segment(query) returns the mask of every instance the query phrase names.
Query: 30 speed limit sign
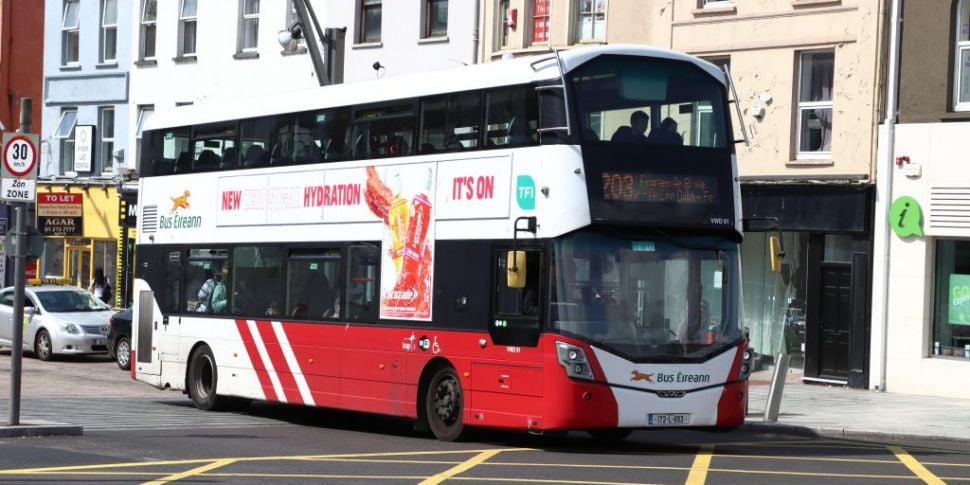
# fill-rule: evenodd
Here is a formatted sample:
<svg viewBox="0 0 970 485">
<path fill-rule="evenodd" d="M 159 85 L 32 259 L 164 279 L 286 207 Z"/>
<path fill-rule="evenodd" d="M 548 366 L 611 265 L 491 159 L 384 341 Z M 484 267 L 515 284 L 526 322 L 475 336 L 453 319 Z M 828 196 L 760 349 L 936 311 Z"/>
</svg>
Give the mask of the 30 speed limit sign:
<svg viewBox="0 0 970 485">
<path fill-rule="evenodd" d="M 38 164 L 38 136 L 34 134 L 4 133 L 3 137 L 2 158 L 2 169 L 0 169 L 0 200 L 19 202 L 33 202 L 36 195 L 36 187 L 35 182 Z"/>
</svg>

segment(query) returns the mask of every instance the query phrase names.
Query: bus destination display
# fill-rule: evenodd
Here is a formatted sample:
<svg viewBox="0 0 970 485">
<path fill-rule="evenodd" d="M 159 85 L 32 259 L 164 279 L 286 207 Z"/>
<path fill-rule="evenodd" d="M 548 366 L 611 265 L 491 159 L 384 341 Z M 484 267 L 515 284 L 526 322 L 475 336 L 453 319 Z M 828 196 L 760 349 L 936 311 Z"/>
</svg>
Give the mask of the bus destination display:
<svg viewBox="0 0 970 485">
<path fill-rule="evenodd" d="M 614 201 L 668 203 L 677 203 L 715 205 L 720 201 L 715 177 L 710 176 L 680 175 L 673 175 L 616 171 L 602 171 L 603 200 Z"/>
</svg>

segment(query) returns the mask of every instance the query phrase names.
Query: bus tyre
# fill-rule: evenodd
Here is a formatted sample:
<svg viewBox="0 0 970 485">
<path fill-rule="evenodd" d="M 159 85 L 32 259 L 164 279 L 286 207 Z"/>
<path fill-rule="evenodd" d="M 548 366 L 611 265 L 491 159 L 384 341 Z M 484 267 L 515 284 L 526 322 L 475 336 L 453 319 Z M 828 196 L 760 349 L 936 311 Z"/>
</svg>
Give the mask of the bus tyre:
<svg viewBox="0 0 970 485">
<path fill-rule="evenodd" d="M 599 429 L 589 430 L 588 432 L 593 439 L 604 444 L 621 442 L 631 434 L 633 430 L 621 428 L 614 428 L 610 429 Z"/>
<path fill-rule="evenodd" d="M 435 372 L 428 385 L 425 403 L 425 413 L 428 425 L 435 437 L 440 440 L 449 442 L 460 440 L 466 431 L 463 422 L 463 413 L 464 409 L 462 388 L 456 371 L 450 367 L 443 367 Z"/>
<path fill-rule="evenodd" d="M 211 349 L 206 345 L 202 345 L 191 356 L 188 371 L 188 393 L 194 404 L 198 409 L 208 411 L 222 409 L 228 402 L 226 398 L 220 398 L 216 393 L 218 378 L 218 369 Z"/>
</svg>

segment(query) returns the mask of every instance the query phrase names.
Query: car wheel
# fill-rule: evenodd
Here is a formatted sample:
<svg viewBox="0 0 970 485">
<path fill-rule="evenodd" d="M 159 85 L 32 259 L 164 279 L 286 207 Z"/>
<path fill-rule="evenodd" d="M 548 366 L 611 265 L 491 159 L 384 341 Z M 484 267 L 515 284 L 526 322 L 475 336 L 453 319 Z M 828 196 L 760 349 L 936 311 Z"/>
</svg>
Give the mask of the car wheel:
<svg viewBox="0 0 970 485">
<path fill-rule="evenodd" d="M 207 411 L 223 409 L 228 402 L 227 398 L 221 398 L 216 394 L 218 378 L 218 369 L 211 349 L 206 345 L 202 345 L 191 356 L 188 371 L 188 393 L 194 404 L 198 409 Z"/>
<path fill-rule="evenodd" d="M 53 353 L 52 342 L 48 331 L 44 330 L 39 330 L 35 338 L 34 349 L 35 355 L 39 360 L 46 361 L 52 361 L 54 356 Z"/>
<path fill-rule="evenodd" d="M 450 367 L 444 367 L 435 372 L 428 385 L 425 403 L 425 414 L 429 427 L 436 438 L 442 441 L 456 441 L 461 439 L 466 431 L 463 422 L 463 394 L 460 382 L 456 371 Z"/>
<path fill-rule="evenodd" d="M 121 337 L 118 341 L 115 348 L 115 359 L 120 369 L 125 370 L 129 370 L 131 365 L 130 358 L 130 353 L 131 347 L 129 337 Z"/>
</svg>

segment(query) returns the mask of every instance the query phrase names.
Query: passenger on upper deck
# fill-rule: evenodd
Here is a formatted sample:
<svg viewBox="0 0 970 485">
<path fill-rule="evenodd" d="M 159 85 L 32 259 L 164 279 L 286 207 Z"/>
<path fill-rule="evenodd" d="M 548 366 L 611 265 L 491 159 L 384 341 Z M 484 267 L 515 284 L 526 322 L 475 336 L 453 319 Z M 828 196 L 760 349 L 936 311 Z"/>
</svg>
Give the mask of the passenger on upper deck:
<svg viewBox="0 0 970 485">
<path fill-rule="evenodd" d="M 647 141 L 651 143 L 667 145 L 683 145 L 683 138 L 677 131 L 677 122 L 668 116 L 661 123 L 659 127 L 651 131 L 650 136 L 647 137 Z"/>
<path fill-rule="evenodd" d="M 646 142 L 648 138 L 644 135 L 649 125 L 649 116 L 644 111 L 638 110 L 632 113 L 630 119 L 630 126 L 620 126 L 616 131 L 611 138 L 611 142 L 638 143 Z"/>
</svg>

